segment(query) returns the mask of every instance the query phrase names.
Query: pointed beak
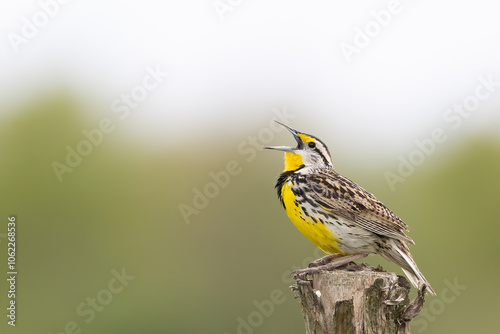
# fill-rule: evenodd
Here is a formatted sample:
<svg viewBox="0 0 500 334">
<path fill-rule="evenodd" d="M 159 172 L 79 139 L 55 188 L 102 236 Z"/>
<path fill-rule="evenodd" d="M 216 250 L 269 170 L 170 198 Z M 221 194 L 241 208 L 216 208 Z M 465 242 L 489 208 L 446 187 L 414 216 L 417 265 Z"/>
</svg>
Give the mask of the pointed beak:
<svg viewBox="0 0 500 334">
<path fill-rule="evenodd" d="M 299 136 L 297 131 L 282 123 L 278 121 L 274 121 L 279 124 L 291 132 L 297 142 L 297 147 L 281 146 L 268 146 L 263 148 L 266 149 L 271 149 L 278 150 L 286 152 L 290 152 L 293 153 L 295 149 L 300 148 L 303 144 L 304 146 L 304 142 Z"/>
</svg>

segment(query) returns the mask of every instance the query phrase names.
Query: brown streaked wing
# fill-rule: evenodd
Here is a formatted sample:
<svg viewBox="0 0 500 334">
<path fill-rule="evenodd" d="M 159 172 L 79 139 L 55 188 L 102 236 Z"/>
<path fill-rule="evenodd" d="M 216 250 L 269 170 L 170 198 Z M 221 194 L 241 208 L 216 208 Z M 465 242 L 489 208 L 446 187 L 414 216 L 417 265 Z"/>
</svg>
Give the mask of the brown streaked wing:
<svg viewBox="0 0 500 334">
<path fill-rule="evenodd" d="M 408 231 L 408 226 L 395 214 L 374 196 L 352 181 L 335 172 L 334 170 L 327 169 L 325 170 L 320 170 L 306 176 L 307 183 L 313 191 L 312 197 L 325 209 L 343 217 L 374 233 L 383 235 L 401 240 L 411 244 L 415 242 L 405 234 L 404 230 Z"/>
</svg>

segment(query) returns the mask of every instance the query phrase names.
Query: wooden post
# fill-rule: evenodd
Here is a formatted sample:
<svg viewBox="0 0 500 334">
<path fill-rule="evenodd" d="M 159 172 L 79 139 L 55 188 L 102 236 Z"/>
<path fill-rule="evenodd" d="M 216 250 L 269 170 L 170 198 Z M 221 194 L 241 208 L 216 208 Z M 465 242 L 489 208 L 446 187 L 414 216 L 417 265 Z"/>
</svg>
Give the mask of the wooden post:
<svg viewBox="0 0 500 334">
<path fill-rule="evenodd" d="M 410 334 L 410 320 L 417 315 L 423 306 L 425 290 L 418 291 L 418 295 L 411 303 L 409 299 L 410 284 L 405 277 L 399 276 L 394 273 L 386 272 L 380 267 L 375 268 L 365 263 L 357 263 L 351 262 L 333 271 L 323 271 L 313 274 L 313 281 L 296 278 L 297 286 L 291 286 L 292 290 L 298 290 L 307 334 L 342 334 L 346 333 L 359 334 L 369 333 L 400 334 Z"/>
</svg>

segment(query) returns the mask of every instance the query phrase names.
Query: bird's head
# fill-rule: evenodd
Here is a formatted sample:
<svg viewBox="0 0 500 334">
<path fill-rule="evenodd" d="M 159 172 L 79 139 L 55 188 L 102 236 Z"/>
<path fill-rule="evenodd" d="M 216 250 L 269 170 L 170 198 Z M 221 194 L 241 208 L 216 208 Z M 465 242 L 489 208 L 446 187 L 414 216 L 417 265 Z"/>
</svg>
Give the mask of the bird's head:
<svg viewBox="0 0 500 334">
<path fill-rule="evenodd" d="M 279 124 L 291 132 L 297 142 L 297 147 L 281 146 L 275 146 L 263 147 L 266 149 L 271 149 L 283 151 L 285 152 L 285 167 L 284 172 L 291 171 L 296 171 L 305 168 L 323 168 L 328 167 L 333 168 L 330 154 L 326 145 L 317 137 L 297 131 L 282 123 L 275 121 Z"/>
</svg>

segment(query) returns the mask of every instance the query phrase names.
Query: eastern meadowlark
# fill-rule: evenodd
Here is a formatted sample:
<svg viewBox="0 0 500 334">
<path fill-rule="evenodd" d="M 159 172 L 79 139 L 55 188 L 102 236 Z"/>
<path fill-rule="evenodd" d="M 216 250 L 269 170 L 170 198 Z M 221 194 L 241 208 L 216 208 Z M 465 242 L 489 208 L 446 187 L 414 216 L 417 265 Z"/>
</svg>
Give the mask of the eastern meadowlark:
<svg viewBox="0 0 500 334">
<path fill-rule="evenodd" d="M 313 243 L 329 255 L 311 263 L 308 268 L 295 271 L 294 276 L 303 276 L 321 269 L 332 269 L 353 260 L 359 259 L 371 254 L 379 254 L 387 260 L 400 266 L 414 286 L 421 290 L 425 285 L 429 293 L 436 294 L 418 268 L 409 251 L 407 244 L 414 244 L 413 240 L 404 233 L 409 229 L 404 222 L 373 195 L 352 181 L 344 177 L 335 171 L 328 148 L 319 138 L 295 130 L 282 123 L 277 122 L 291 132 L 297 142 L 297 147 L 278 146 L 264 147 L 268 149 L 280 150 L 285 152 L 284 170 L 279 177 L 276 186 L 278 196 L 289 217 L 298 229 Z"/>
</svg>

